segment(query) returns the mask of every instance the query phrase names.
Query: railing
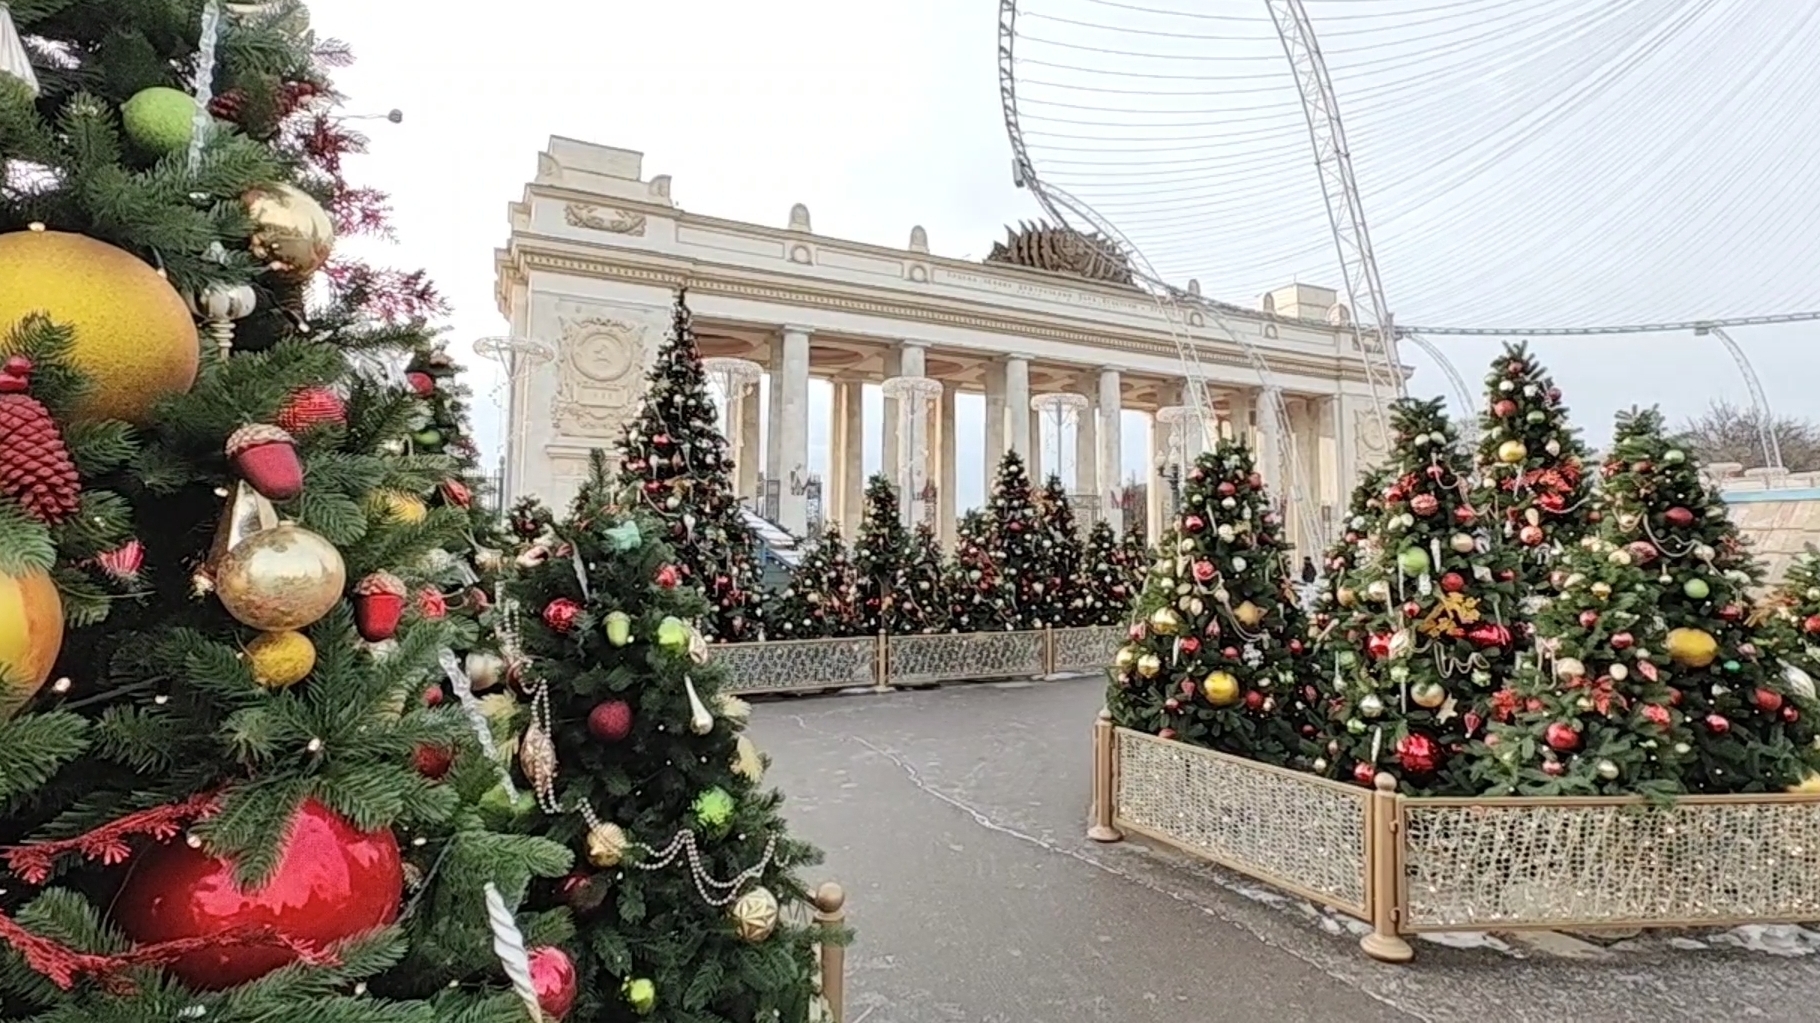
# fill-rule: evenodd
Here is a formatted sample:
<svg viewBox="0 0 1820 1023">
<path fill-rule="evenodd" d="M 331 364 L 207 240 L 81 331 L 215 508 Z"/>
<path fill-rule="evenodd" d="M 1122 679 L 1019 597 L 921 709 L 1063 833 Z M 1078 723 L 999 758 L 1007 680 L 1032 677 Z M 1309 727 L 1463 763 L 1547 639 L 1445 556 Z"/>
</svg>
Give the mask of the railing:
<svg viewBox="0 0 1820 1023">
<path fill-rule="evenodd" d="M 1018 631 L 860 637 L 725 644 L 711 647 L 711 659 L 727 668 L 726 691 L 742 694 L 799 693 L 866 686 L 884 688 L 972 681 L 986 681 L 1099 671 L 1108 666 L 1125 635 L 1124 627 L 1109 626 Z"/>
<path fill-rule="evenodd" d="M 1820 795 L 1801 793 L 1684 797 L 1666 806 L 1626 797 L 1542 798 L 1420 798 L 1397 795 L 1393 777 L 1379 774 L 1374 790 L 1341 783 L 1119 728 L 1103 710 L 1094 728 L 1094 806 L 1088 836 L 1110 843 L 1134 833 L 1206 859 L 1371 924 L 1361 948 L 1375 959 L 1402 963 L 1414 957 L 1406 935 L 1440 931 L 1709 927 L 1820 921 Z"/>
<path fill-rule="evenodd" d="M 824 940 L 816 944 L 818 967 L 817 985 L 827 1013 L 821 1023 L 845 1023 L 846 1017 L 844 1004 L 845 980 L 845 947 L 838 942 Z M 846 897 L 841 885 L 826 881 L 813 893 L 814 923 L 824 933 L 844 931 Z"/>
</svg>

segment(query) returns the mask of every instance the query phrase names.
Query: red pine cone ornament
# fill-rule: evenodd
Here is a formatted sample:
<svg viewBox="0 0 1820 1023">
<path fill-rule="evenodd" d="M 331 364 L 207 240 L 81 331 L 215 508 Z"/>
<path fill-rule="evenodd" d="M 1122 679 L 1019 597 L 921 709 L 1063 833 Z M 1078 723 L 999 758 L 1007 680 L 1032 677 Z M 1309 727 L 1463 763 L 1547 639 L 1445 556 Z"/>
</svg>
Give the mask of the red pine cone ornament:
<svg viewBox="0 0 1820 1023">
<path fill-rule="evenodd" d="M 357 630 L 366 642 L 381 642 L 395 636 L 404 610 L 407 591 L 404 582 L 388 572 L 375 572 L 362 579 L 355 587 L 355 615 Z"/>
<path fill-rule="evenodd" d="M 341 426 L 346 424 L 346 405 L 340 396 L 327 387 L 307 387 L 294 392 L 274 417 L 278 426 L 293 434 L 299 434 L 317 426 L 328 425 Z"/>
<path fill-rule="evenodd" d="M 225 452 L 236 470 L 254 490 L 269 500 L 287 501 L 300 495 L 304 486 L 303 469 L 292 435 L 280 427 L 264 424 L 256 424 L 241 427 L 229 436 Z"/>
<path fill-rule="evenodd" d="M 60 523 L 78 511 L 80 486 L 78 474 L 56 423 L 45 406 L 27 393 L 33 363 L 23 356 L 13 356 L 0 367 L 0 492 L 16 500 L 29 515 L 48 525 Z"/>
</svg>

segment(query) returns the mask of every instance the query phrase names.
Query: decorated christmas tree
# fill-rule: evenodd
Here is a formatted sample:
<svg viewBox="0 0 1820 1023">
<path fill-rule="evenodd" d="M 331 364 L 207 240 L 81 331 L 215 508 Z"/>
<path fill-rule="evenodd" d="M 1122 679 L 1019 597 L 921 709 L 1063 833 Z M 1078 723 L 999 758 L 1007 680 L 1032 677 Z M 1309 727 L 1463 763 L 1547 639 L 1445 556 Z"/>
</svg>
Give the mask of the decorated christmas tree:
<svg viewBox="0 0 1820 1023">
<path fill-rule="evenodd" d="M 780 640 L 829 638 L 862 634 L 856 576 L 838 527 L 830 522 L 807 551 L 785 587 L 777 593 L 767 610 L 768 638 Z"/>
<path fill-rule="evenodd" d="M 340 159 L 360 145 L 335 116 L 325 66 L 345 56 L 309 37 L 300 5 L 128 5 L 80 2 L 0 8 L 0 41 L 32 40 L 32 65 L 0 51 L 0 176 L 14 186 L 0 190 L 0 705 L 0 1020 L 264 1019 L 273 1023 L 417 1023 L 506 1020 L 526 1011 L 493 950 L 496 937 L 535 948 L 550 928 L 512 912 L 532 881 L 567 869 L 567 850 L 538 838 L 493 832 L 477 806 L 495 775 L 469 722 L 429 680 L 446 675 L 453 632 L 435 593 L 446 561 L 467 550 L 462 510 L 429 505 L 459 467 L 446 455 L 400 452 L 420 399 L 394 377 L 435 298 L 421 279 L 330 260 L 337 237 L 382 225 L 383 198 L 343 180 Z M 307 301 L 315 282 L 328 283 L 323 306 Z"/>
<path fill-rule="evenodd" d="M 575 871 L 532 892 L 531 908 L 565 915 L 575 932 L 562 946 L 573 968 L 571 1021 L 809 1020 L 815 1001 L 815 929 L 790 922 L 809 897 L 795 871 L 818 861 L 818 853 L 789 836 L 780 813 L 782 796 L 761 786 L 766 761 L 743 730 L 749 708 L 721 692 L 722 670 L 709 662 L 707 641 L 689 622 L 704 619 L 709 603 L 685 577 L 675 552 L 662 539 L 663 519 L 618 512 L 604 459 L 597 453 L 573 517 L 555 527 L 556 550 L 509 589 L 522 610 L 522 673 L 529 695 L 513 780 L 536 799 L 528 829 L 565 845 L 577 858 Z"/>
<path fill-rule="evenodd" d="M 1059 599 L 1065 606 L 1066 598 L 1051 582 L 1047 560 L 1048 537 L 1022 457 L 1009 450 L 1000 462 L 988 506 L 989 523 L 988 556 L 997 569 L 998 591 L 996 595 L 1014 629 L 1037 629 L 1057 623 L 1056 604 Z"/>
<path fill-rule="evenodd" d="M 1121 562 L 1127 574 L 1128 585 L 1133 598 L 1140 592 L 1154 558 L 1154 554 L 1141 528 L 1135 521 L 1128 523 L 1120 539 Z"/>
<path fill-rule="evenodd" d="M 1295 714 L 1306 629 L 1286 572 L 1287 549 L 1280 518 L 1247 449 L 1228 439 L 1213 452 L 1202 454 L 1186 474 L 1177 518 L 1139 601 L 1132 639 L 1117 654 L 1107 705 L 1120 725 L 1278 765 L 1303 764 L 1311 760 Z"/>
<path fill-rule="evenodd" d="M 1043 621 L 1052 627 L 1063 627 L 1076 624 L 1083 614 L 1084 602 L 1078 588 L 1084 557 L 1082 541 L 1068 496 L 1059 476 L 1051 473 L 1037 499 L 1041 537 L 1039 550 L 1046 602 Z"/>
<path fill-rule="evenodd" d="M 663 521 L 663 539 L 675 547 L 678 568 L 690 584 L 700 587 L 709 602 L 703 629 L 713 641 L 738 642 L 762 637 L 760 573 L 754 539 L 742 516 L 732 483 L 728 444 L 718 428 L 716 407 L 709 391 L 684 294 L 678 292 L 671 331 L 656 353 L 637 414 L 628 422 L 619 446 L 620 480 L 627 500 Z"/>
<path fill-rule="evenodd" d="M 905 557 L 900 563 L 892 585 L 893 602 L 888 631 L 893 635 L 926 634 L 947 631 L 949 622 L 948 596 L 944 579 L 944 561 L 940 543 L 932 527 L 925 523 L 917 527 Z"/>
<path fill-rule="evenodd" d="M 1383 509 L 1383 495 L 1390 478 L 1389 469 L 1379 467 L 1366 470 L 1350 497 L 1346 517 L 1340 521 L 1340 532 L 1325 550 L 1307 617 L 1309 646 L 1314 652 L 1310 671 L 1313 679 L 1332 679 L 1330 693 L 1342 688 L 1338 679 L 1358 669 L 1365 662 L 1364 619 L 1368 609 L 1358 601 L 1359 581 L 1354 577 L 1359 565 L 1373 563 L 1379 551 L 1371 534 Z M 1333 727 L 1329 718 L 1332 696 L 1322 696 L 1311 680 L 1305 679 L 1301 733 L 1312 740 L 1326 734 Z M 1345 760 L 1339 756 L 1340 742 L 1331 739 L 1311 766 L 1316 772 L 1335 777 Z"/>
<path fill-rule="evenodd" d="M 1486 408 L 1482 414 L 1482 437 L 1477 455 L 1478 485 L 1474 503 L 1487 518 L 1502 523 L 1505 540 L 1524 551 L 1519 563 L 1519 585 L 1527 591 L 1556 589 L 1565 576 L 1553 573 L 1551 566 L 1559 552 L 1576 544 L 1593 526 L 1599 516 L 1583 466 L 1588 453 L 1569 423 L 1559 388 L 1524 345 L 1508 345 L 1488 372 Z"/>
<path fill-rule="evenodd" d="M 854 550 L 854 563 L 859 599 L 858 625 L 864 634 L 876 634 L 890 630 L 896 618 L 894 607 L 896 582 L 908 555 L 909 533 L 904 527 L 896 489 L 883 474 L 875 474 L 868 481 L 865 493 L 865 505 Z"/>
<path fill-rule="evenodd" d="M 1404 399 L 1391 408 L 1393 449 L 1387 468 L 1388 481 L 1359 559 L 1336 591 L 1337 612 L 1317 661 L 1328 707 L 1328 739 L 1321 768 L 1370 786 L 1380 770 L 1393 772 L 1407 792 L 1458 795 L 1476 790 L 1468 744 L 1483 735 L 1492 696 L 1511 675 L 1523 625 L 1515 552 L 1503 545 L 1499 523 L 1489 522 L 1470 501 L 1470 462 L 1440 400 Z"/>
<path fill-rule="evenodd" d="M 1763 637 L 1780 662 L 1783 680 L 1790 694 L 1800 700 L 1816 699 L 1816 678 L 1820 678 L 1820 552 L 1811 544 L 1792 561 L 1782 585 L 1754 612 L 1754 619 L 1763 624 Z M 1811 773 L 1803 782 L 1805 788 L 1820 787 L 1820 779 Z"/>
<path fill-rule="evenodd" d="M 992 524 L 984 512 L 976 509 L 966 513 L 958 525 L 955 551 L 945 570 L 945 590 L 949 611 L 949 628 L 956 632 L 1005 631 L 1017 628 L 1014 616 L 1002 588 L 999 567 L 993 555 Z"/>
<path fill-rule="evenodd" d="M 1073 623 L 1082 626 L 1103 626 L 1124 625 L 1130 614 L 1136 589 L 1132 584 L 1132 572 L 1127 563 L 1129 555 L 1109 523 L 1102 519 L 1089 532 L 1077 579 Z"/>
</svg>

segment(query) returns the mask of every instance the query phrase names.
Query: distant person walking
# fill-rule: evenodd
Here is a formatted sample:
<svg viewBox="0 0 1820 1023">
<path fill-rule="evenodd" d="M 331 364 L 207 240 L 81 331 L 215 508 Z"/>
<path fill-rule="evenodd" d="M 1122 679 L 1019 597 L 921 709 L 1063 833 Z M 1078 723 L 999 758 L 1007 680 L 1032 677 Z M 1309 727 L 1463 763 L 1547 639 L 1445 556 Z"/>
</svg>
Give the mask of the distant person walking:
<svg viewBox="0 0 1820 1023">
<path fill-rule="evenodd" d="M 1300 575 L 1301 581 L 1306 585 L 1313 585 L 1318 577 L 1318 571 L 1310 556 L 1305 556 L 1301 566 Z"/>
</svg>

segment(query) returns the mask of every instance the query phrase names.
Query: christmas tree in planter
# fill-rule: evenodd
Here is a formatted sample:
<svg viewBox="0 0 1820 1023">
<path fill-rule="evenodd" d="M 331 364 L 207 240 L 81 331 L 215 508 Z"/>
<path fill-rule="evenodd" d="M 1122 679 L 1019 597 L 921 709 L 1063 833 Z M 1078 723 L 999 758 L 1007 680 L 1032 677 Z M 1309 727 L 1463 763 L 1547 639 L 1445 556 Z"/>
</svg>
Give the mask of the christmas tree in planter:
<svg viewBox="0 0 1820 1023">
<path fill-rule="evenodd" d="M 1089 531 L 1077 584 L 1074 623 L 1083 626 L 1105 626 L 1124 625 L 1130 614 L 1135 590 L 1131 582 L 1132 573 L 1127 564 L 1128 554 L 1109 523 L 1102 519 Z"/>
<path fill-rule="evenodd" d="M 868 481 L 865 493 L 865 505 L 854 551 L 854 564 L 858 589 L 860 630 L 866 634 L 878 634 L 889 630 L 894 619 L 895 582 L 908 554 L 909 535 L 903 524 L 896 489 L 882 473 L 873 475 Z"/>
<path fill-rule="evenodd" d="M 818 861 L 818 853 L 789 836 L 780 813 L 782 796 L 761 786 L 766 761 L 743 732 L 748 707 L 720 691 L 723 671 L 709 662 L 706 640 L 689 622 L 703 618 L 708 602 L 685 580 L 672 550 L 661 540 L 661 520 L 616 512 L 604 462 L 598 455 L 573 517 L 555 528 L 560 552 L 524 575 L 510 590 L 523 609 L 523 675 L 531 695 L 513 779 L 536 797 L 531 829 L 572 849 L 579 864 L 571 875 L 533 891 L 532 909 L 566 913 L 577 933 L 564 945 L 576 969 L 573 1020 L 809 1020 L 815 1001 L 815 931 L 789 922 L 808 897 L 795 871 Z"/>
<path fill-rule="evenodd" d="M 490 830 L 476 806 L 494 775 L 467 720 L 431 688 L 452 630 L 424 588 L 436 584 L 435 553 L 466 549 L 462 513 L 429 504 L 458 467 L 444 455 L 397 453 L 417 399 L 405 389 L 352 371 L 356 352 L 401 359 L 435 301 L 422 279 L 329 260 L 337 236 L 382 224 L 383 197 L 345 182 L 339 160 L 359 145 L 334 114 L 322 62 L 343 56 L 305 34 L 297 10 L 231 11 L 214 39 L 184 19 L 201 9 L 79 2 L 12 10 L 42 61 L 43 95 L 0 72 L 0 175 L 31 171 L 32 188 L 0 190 L 0 563 L 0 841 L 7 877 L 0 889 L 0 1017 L 8 1019 L 240 1019 L 398 1023 L 509 1019 L 525 1011 L 494 954 L 488 899 L 504 921 L 534 877 L 560 875 L 569 859 L 560 845 Z M 189 158 L 199 103 L 183 91 L 200 51 L 213 51 L 216 128 Z M 536 947 L 561 922 L 525 917 L 518 940 Z M 308 305 L 311 284 L 327 280 L 330 305 Z"/>
<path fill-rule="evenodd" d="M 1816 698 L 1816 678 L 1820 678 L 1820 551 L 1810 544 L 1791 564 L 1783 583 L 1754 613 L 1753 619 L 1763 624 L 1762 636 L 1782 665 L 1781 674 L 1789 693 L 1800 702 Z M 1820 789 L 1820 776 L 1810 774 L 1802 783 L 1803 790 Z"/>
<path fill-rule="evenodd" d="M 1044 593 L 1047 599 L 1046 623 L 1052 627 L 1065 627 L 1077 624 L 1083 613 L 1084 602 L 1077 588 L 1084 559 L 1084 550 L 1068 496 L 1059 476 L 1051 473 L 1038 499 L 1042 545 L 1040 550 L 1044 576 Z"/>
<path fill-rule="evenodd" d="M 620 479 L 626 499 L 663 520 L 665 540 L 676 548 L 679 569 L 691 584 L 701 587 L 709 602 L 703 631 L 714 641 L 745 642 L 762 637 L 760 570 L 753 536 L 743 520 L 732 484 L 727 442 L 717 426 L 716 407 L 708 389 L 685 295 L 678 292 L 670 334 L 658 349 L 637 414 L 627 425 L 620 444 Z"/>
<path fill-rule="evenodd" d="M 789 583 L 776 597 L 767 610 L 768 640 L 818 639 L 865 634 L 860 624 L 859 601 L 854 569 L 837 526 L 829 522 L 793 572 Z"/>
<path fill-rule="evenodd" d="M 1799 674 L 1787 674 L 1775 658 L 1775 633 L 1760 627 L 1770 613 L 1754 614 L 1751 593 L 1762 572 L 1682 439 L 1666 436 L 1659 411 L 1621 413 L 1603 472 L 1604 536 L 1613 549 L 1608 556 L 1653 574 L 1660 628 L 1665 634 L 1657 651 L 1669 660 L 1662 678 L 1670 688 L 1671 720 L 1685 719 L 1694 741 L 1679 770 L 1683 788 L 1693 793 L 1777 791 L 1799 783 L 1814 764 L 1816 704 Z M 1581 610 L 1601 611 L 1596 601 Z"/>
<path fill-rule="evenodd" d="M 1373 562 L 1379 552 L 1372 534 L 1383 508 L 1383 495 L 1390 478 L 1389 469 L 1380 467 L 1366 470 L 1350 497 L 1346 516 L 1341 522 L 1341 532 L 1325 550 L 1308 618 L 1308 644 L 1314 652 L 1310 667 L 1314 678 L 1338 678 L 1358 670 L 1366 661 L 1363 622 L 1366 609 L 1357 599 L 1358 587 L 1354 574 L 1360 564 Z M 1328 716 L 1330 697 L 1321 697 L 1318 686 L 1311 692 L 1312 682 L 1304 680 L 1304 719 L 1300 728 L 1305 738 L 1317 738 L 1333 728 Z M 1343 764 L 1337 741 L 1328 741 L 1329 749 L 1311 765 L 1316 772 L 1332 778 Z"/>
<path fill-rule="evenodd" d="M 1154 559 L 1153 552 L 1144 535 L 1143 530 L 1133 521 L 1126 528 L 1120 538 L 1121 562 L 1127 574 L 1127 584 L 1133 599 L 1141 591 L 1150 566 Z"/>
<path fill-rule="evenodd" d="M 1048 538 L 1022 458 L 1014 451 L 1008 451 L 1000 462 L 989 503 L 989 557 L 998 570 L 998 598 L 1013 629 L 1038 629 L 1057 623 L 1056 604 L 1059 599 L 1065 606 L 1066 597 L 1051 585 L 1047 561 Z"/>
<path fill-rule="evenodd" d="M 956 548 L 945 574 L 950 630 L 957 632 L 1006 631 L 1016 628 L 1014 615 L 1002 588 L 999 565 L 994 556 L 991 523 L 983 511 L 973 510 L 964 515 L 958 526 Z"/>
<path fill-rule="evenodd" d="M 1559 551 L 1572 546 L 1592 529 L 1599 516 L 1584 469 L 1587 451 L 1568 421 L 1559 388 L 1523 345 L 1508 345 L 1489 371 L 1487 406 L 1481 416 L 1483 430 L 1477 458 L 1479 485 L 1474 501 L 1483 514 L 1502 523 L 1506 542 L 1522 549 L 1520 584 L 1529 591 L 1557 588 L 1565 577 L 1550 570 Z"/>
<path fill-rule="evenodd" d="M 1393 772 L 1407 792 L 1426 794 L 1463 794 L 1477 789 L 1468 744 L 1484 735 L 1492 695 L 1513 672 L 1522 624 L 1515 555 L 1470 500 L 1470 462 L 1440 401 L 1404 399 L 1392 407 L 1393 449 L 1380 510 L 1362 556 L 1335 593 L 1339 608 L 1317 662 L 1328 705 L 1328 740 L 1320 768 L 1371 786 L 1380 770 Z"/>
<path fill-rule="evenodd" d="M 947 631 L 949 619 L 948 595 L 944 577 L 945 569 L 941 545 L 932 528 L 926 523 L 918 526 L 892 583 L 893 603 L 887 631 L 895 635 L 929 634 Z"/>
<path fill-rule="evenodd" d="M 1179 514 L 1139 601 L 1132 639 L 1117 654 L 1108 705 L 1120 725 L 1278 765 L 1307 765 L 1313 747 L 1299 731 L 1295 705 L 1304 699 L 1300 684 L 1306 629 L 1286 573 L 1287 550 L 1281 521 L 1246 448 L 1230 440 L 1198 458 L 1185 478 Z"/>
</svg>

